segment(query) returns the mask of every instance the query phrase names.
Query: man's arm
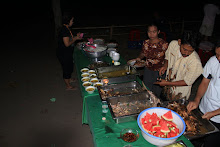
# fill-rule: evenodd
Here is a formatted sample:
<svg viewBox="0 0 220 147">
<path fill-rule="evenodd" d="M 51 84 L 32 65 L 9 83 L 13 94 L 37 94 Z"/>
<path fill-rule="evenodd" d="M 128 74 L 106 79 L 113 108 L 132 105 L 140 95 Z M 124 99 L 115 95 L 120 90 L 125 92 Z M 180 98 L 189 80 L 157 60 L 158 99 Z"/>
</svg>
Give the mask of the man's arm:
<svg viewBox="0 0 220 147">
<path fill-rule="evenodd" d="M 190 113 L 190 111 L 195 109 L 197 108 L 199 104 L 201 99 L 205 93 L 208 87 L 210 81 L 211 80 L 204 77 L 203 78 L 203 79 L 198 88 L 198 90 L 195 98 L 194 101 L 188 103 L 190 104 L 187 105 L 187 109 Z"/>
</svg>

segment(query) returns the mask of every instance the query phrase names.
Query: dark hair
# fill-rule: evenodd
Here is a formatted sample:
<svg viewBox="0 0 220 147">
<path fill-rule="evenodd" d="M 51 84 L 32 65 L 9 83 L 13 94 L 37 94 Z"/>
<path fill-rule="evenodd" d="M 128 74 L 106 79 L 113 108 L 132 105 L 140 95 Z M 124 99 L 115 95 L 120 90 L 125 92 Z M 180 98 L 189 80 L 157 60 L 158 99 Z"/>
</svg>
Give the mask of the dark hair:
<svg viewBox="0 0 220 147">
<path fill-rule="evenodd" d="M 73 18 L 73 17 L 72 13 L 68 12 L 64 12 L 62 18 L 62 23 L 65 24 L 69 24 L 71 19 Z"/>
<path fill-rule="evenodd" d="M 154 26 L 157 27 L 158 32 L 160 30 L 157 24 L 155 23 L 150 23 L 147 27 L 148 30 L 150 26 L 151 27 Z"/>
<path fill-rule="evenodd" d="M 215 48 L 219 48 L 220 46 L 220 40 L 218 40 L 215 45 Z"/>
<path fill-rule="evenodd" d="M 181 44 L 187 44 L 191 46 L 192 46 L 193 49 L 196 49 L 197 47 L 198 41 L 197 43 L 198 39 L 198 34 L 191 32 L 184 32 L 181 39 Z"/>
</svg>

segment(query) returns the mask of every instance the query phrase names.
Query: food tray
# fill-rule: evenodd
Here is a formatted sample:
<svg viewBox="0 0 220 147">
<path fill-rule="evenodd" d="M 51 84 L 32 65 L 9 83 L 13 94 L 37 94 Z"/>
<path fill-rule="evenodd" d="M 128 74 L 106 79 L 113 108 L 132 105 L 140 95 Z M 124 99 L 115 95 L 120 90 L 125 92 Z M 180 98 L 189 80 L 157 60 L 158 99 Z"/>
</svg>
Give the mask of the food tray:
<svg viewBox="0 0 220 147">
<path fill-rule="evenodd" d="M 198 132 L 195 134 L 185 131 L 184 136 L 190 140 L 191 140 L 202 137 L 205 135 L 212 133 L 217 132 L 220 130 L 214 126 L 209 120 L 201 118 L 203 114 L 197 109 L 191 111 L 191 115 L 196 118 L 196 119 L 199 123 L 199 128 L 200 132 Z M 169 102 L 167 101 L 163 102 L 162 106 L 165 107 L 167 107 L 169 103 L 177 102 L 178 103 L 184 105 L 182 106 L 187 106 L 188 102 L 188 101 L 184 99 L 179 99 L 181 100 L 173 101 L 169 101 Z"/>
<path fill-rule="evenodd" d="M 137 74 L 137 73 L 136 69 L 128 65 L 120 65 L 122 66 L 117 66 L 101 67 L 96 69 L 96 72 L 99 79 L 108 78 L 108 79 L 111 78 L 124 76 L 129 75 L 133 75 Z"/>
<path fill-rule="evenodd" d="M 143 89 L 141 85 L 136 81 L 133 81 L 131 82 L 116 84 L 109 85 L 98 87 L 98 90 L 102 101 L 106 101 L 107 98 L 114 97 L 119 97 L 125 95 L 136 94 L 144 91 L 143 90 Z"/>
<path fill-rule="evenodd" d="M 149 93 L 146 91 L 144 91 L 144 92 L 136 94 L 130 95 L 124 95 L 126 96 L 108 98 L 107 101 L 112 117 L 115 121 L 116 123 L 120 123 L 132 121 L 136 121 L 137 118 L 139 113 L 145 109 L 157 106 L 158 102 L 157 104 L 158 101 L 150 97 Z"/>
</svg>

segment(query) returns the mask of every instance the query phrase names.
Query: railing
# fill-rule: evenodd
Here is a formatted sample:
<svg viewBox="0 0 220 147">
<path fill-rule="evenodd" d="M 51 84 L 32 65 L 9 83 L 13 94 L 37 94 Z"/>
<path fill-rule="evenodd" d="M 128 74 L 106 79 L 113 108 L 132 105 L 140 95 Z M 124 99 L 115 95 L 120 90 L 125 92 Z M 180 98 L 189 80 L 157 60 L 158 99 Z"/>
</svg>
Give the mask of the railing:
<svg viewBox="0 0 220 147">
<path fill-rule="evenodd" d="M 85 34 L 85 37 L 105 37 L 111 40 L 112 38 L 113 40 L 113 36 L 127 35 L 129 34 L 131 29 L 139 29 L 141 34 L 145 34 L 147 29 L 147 24 L 142 24 L 140 25 L 131 25 L 115 26 L 113 25 L 109 26 L 93 27 L 84 27 L 72 28 L 73 31 L 82 32 Z M 182 34 L 185 29 L 190 30 L 195 29 L 193 30 L 198 29 L 197 32 L 199 29 L 201 21 L 184 21 L 184 18 L 182 21 L 174 22 L 169 22 L 170 29 L 170 33 L 171 32 L 177 35 L 178 34 Z"/>
</svg>

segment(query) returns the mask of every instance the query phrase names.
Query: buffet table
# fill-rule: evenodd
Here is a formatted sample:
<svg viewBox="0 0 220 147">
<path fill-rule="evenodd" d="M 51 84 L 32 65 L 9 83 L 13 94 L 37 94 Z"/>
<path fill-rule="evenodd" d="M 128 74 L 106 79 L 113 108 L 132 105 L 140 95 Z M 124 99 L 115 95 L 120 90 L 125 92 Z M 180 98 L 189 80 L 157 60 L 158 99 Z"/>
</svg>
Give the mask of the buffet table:
<svg viewBox="0 0 220 147">
<path fill-rule="evenodd" d="M 142 137 L 141 132 L 136 121 L 133 121 L 124 123 L 116 124 L 112 117 L 109 110 L 108 112 L 107 112 L 105 121 L 102 120 L 102 103 L 99 94 L 97 90 L 95 90 L 93 94 L 89 94 L 87 93 L 82 85 L 81 78 L 81 69 L 88 66 L 91 62 L 83 53 L 82 51 L 76 48 L 75 47 L 74 54 L 75 64 L 77 73 L 77 77 L 79 80 L 79 85 L 83 100 L 82 120 L 82 124 L 87 124 L 90 126 L 90 130 L 93 136 L 94 146 L 101 147 L 122 147 L 125 145 L 131 144 L 134 147 L 138 147 L 155 146 L 148 142 Z M 138 140 L 132 143 L 128 143 L 124 141 L 120 138 L 120 131 L 125 128 L 133 128 L 139 131 L 140 136 Z M 189 147 L 193 146 L 189 140 L 187 139 L 182 135 L 178 140 L 182 140 Z M 103 61 L 111 63 L 111 61 L 110 57 L 106 56 L 105 56 Z M 126 64 L 126 60 L 120 59 L 121 64 Z M 139 78 L 138 77 L 136 81 L 141 82 Z"/>
</svg>

